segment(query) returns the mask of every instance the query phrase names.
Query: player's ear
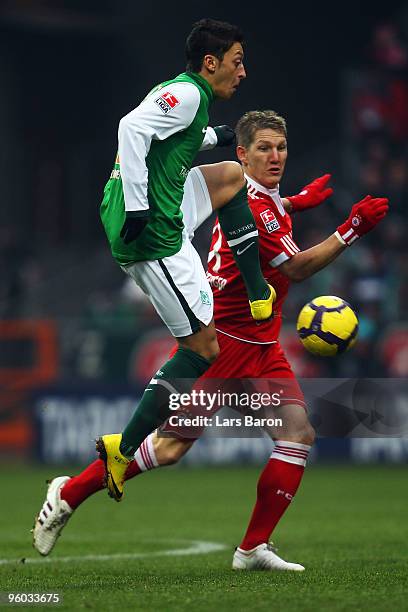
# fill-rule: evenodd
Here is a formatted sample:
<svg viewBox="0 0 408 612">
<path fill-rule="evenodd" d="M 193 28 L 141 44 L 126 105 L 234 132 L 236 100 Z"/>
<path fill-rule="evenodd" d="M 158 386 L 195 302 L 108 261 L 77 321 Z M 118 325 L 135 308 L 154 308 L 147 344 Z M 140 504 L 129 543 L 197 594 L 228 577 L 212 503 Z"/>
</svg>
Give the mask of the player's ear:
<svg viewBox="0 0 408 612">
<path fill-rule="evenodd" d="M 236 153 L 239 160 L 242 164 L 247 164 L 247 153 L 245 147 L 238 145 L 236 149 Z"/>
<path fill-rule="evenodd" d="M 217 62 L 220 62 L 219 61 L 214 55 L 208 54 L 204 56 L 203 63 L 203 68 L 206 68 L 209 73 L 213 75 L 217 67 Z"/>
</svg>

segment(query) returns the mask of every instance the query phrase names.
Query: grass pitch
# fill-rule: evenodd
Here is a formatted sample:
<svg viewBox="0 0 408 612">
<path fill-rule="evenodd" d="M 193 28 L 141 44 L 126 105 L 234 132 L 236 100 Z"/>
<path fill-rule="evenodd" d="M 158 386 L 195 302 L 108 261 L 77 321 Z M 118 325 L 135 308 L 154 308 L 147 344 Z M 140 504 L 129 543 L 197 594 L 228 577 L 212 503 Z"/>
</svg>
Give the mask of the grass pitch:
<svg viewBox="0 0 408 612">
<path fill-rule="evenodd" d="M 283 558 L 306 565 L 305 573 L 231 572 L 230 567 L 234 547 L 241 539 L 251 511 L 259 468 L 163 469 L 139 477 L 127 484 L 125 500 L 117 505 L 102 492 L 90 499 L 75 513 L 47 562 L 31 548 L 30 526 L 44 499 L 46 478 L 77 470 L 5 468 L 0 469 L 2 497 L 0 531 L 0 592 L 59 593 L 64 598 L 58 609 L 201 611 L 219 610 L 346 611 L 407 610 L 407 469 L 402 467 L 329 467 L 311 466 L 307 470 L 301 489 L 272 537 Z M 170 554 L 176 549 L 186 552 L 197 540 L 225 545 L 221 550 L 200 554 Z M 104 559 L 83 560 L 86 555 L 105 555 Z M 51 605 L 35 605 L 35 609 L 50 610 Z M 41 560 L 35 563 L 17 561 L 22 558 Z M 58 562 L 61 557 L 73 559 Z"/>
</svg>

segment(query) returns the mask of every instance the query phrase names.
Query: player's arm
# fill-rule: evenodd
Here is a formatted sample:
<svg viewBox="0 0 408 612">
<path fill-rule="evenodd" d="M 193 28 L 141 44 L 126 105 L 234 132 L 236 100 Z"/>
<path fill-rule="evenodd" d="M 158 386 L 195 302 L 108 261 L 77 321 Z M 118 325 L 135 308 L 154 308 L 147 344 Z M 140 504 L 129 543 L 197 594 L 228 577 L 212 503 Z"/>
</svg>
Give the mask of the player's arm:
<svg viewBox="0 0 408 612">
<path fill-rule="evenodd" d="M 121 119 L 119 124 L 118 137 L 119 144 L 118 149 L 125 204 L 126 218 L 121 235 L 127 243 L 135 239 L 140 233 L 148 221 L 149 215 L 149 204 L 147 195 L 148 185 L 148 170 L 146 164 L 146 158 L 149 152 L 152 140 L 164 140 L 176 133 L 187 128 L 193 121 L 200 104 L 200 95 L 198 89 L 191 83 L 173 83 L 148 95 L 137 108 Z"/>
<path fill-rule="evenodd" d="M 279 266 L 279 271 L 286 275 L 291 281 L 300 282 L 311 276 L 328 265 L 333 261 L 347 248 L 346 245 L 341 243 L 335 233 L 322 242 L 310 248 L 295 254 L 289 259 Z"/>
<path fill-rule="evenodd" d="M 331 174 L 325 174 L 303 187 L 303 189 L 296 195 L 283 198 L 282 202 L 285 209 L 288 213 L 300 212 L 318 206 L 334 193 L 332 187 L 327 187 L 327 184 L 331 178 Z"/>
<path fill-rule="evenodd" d="M 335 233 L 322 242 L 304 251 L 296 253 L 279 266 L 280 271 L 293 281 L 299 282 L 311 276 L 332 262 L 349 246 L 362 236 L 370 231 L 384 218 L 388 211 L 388 198 L 373 198 L 367 195 L 365 198 L 353 206 L 350 214 L 346 221 L 338 227 Z"/>
</svg>

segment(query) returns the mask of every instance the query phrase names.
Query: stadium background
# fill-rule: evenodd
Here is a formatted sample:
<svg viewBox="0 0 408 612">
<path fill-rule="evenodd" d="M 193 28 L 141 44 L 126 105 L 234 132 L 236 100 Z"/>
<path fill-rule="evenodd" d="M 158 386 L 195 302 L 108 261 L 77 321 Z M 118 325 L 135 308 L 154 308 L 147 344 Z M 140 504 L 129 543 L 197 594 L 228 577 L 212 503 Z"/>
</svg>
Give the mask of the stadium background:
<svg viewBox="0 0 408 612">
<path fill-rule="evenodd" d="M 3 2 L 0 9 L 0 60 L 2 79 L 0 102 L 1 163 L 0 294 L 0 455 L 25 461 L 81 462 L 93 454 L 91 438 L 102 430 L 118 429 L 132 410 L 139 391 L 173 343 L 144 297 L 134 290 L 110 257 L 97 212 L 102 191 L 115 155 L 117 122 L 156 83 L 184 69 L 183 44 L 192 22 L 205 15 L 240 23 L 246 34 L 246 65 L 248 76 L 231 102 L 214 104 L 211 115 L 212 124 L 234 124 L 245 110 L 272 107 L 287 118 L 289 133 L 289 159 L 281 190 L 283 194 L 296 193 L 306 182 L 326 172 L 332 172 L 335 194 L 330 203 L 295 219 L 295 236 L 304 249 L 326 237 L 347 215 L 351 204 L 367 193 L 390 196 L 391 211 L 384 223 L 334 264 L 309 281 L 293 287 L 286 307 L 283 341 L 297 374 L 302 377 L 405 377 L 408 373 L 408 277 L 405 200 L 408 192 L 408 7 L 401 2 L 330 5 L 326 3 L 272 5 L 242 11 L 228 2 L 210 2 L 198 8 L 189 4 L 140 4 L 135 2 L 16 0 Z M 302 304 L 320 293 L 341 295 L 355 307 L 360 320 L 360 338 L 354 350 L 341 359 L 323 360 L 307 356 L 296 339 L 293 323 Z M 316 451 L 313 460 L 334 459 L 364 461 L 406 461 L 408 449 L 402 438 L 331 441 Z M 237 444 L 233 441 L 191 455 L 191 462 L 261 461 L 270 446 L 260 440 Z M 205 260 L 211 228 L 210 222 L 197 236 L 196 245 Z M 197 163 L 234 158 L 233 150 L 201 154 Z"/>
<path fill-rule="evenodd" d="M 212 106 L 212 124 L 234 124 L 242 113 L 253 108 L 272 108 L 286 116 L 289 128 L 289 158 L 281 192 L 294 194 L 313 177 L 331 171 L 336 194 L 328 204 L 295 219 L 296 239 L 305 248 L 330 234 L 364 193 L 388 195 L 392 206 L 385 223 L 309 282 L 292 287 L 285 314 L 284 343 L 298 376 L 332 378 L 406 379 L 408 371 L 408 277 L 405 201 L 408 189 L 408 8 L 406 2 L 294 2 L 242 5 L 226 1 L 158 3 L 129 0 L 2 0 L 0 7 L 0 214 L 0 479 L 2 498 L 0 513 L 0 607 L 3 591 L 60 593 L 64 600 L 61 609 L 202 611 L 215 610 L 280 610 L 284 611 L 406 610 L 407 508 L 406 465 L 408 450 L 406 437 L 370 437 L 370 413 L 367 438 L 321 438 L 313 450 L 301 489 L 273 536 L 283 557 L 306 565 L 307 571 L 297 576 L 229 571 L 233 547 L 239 543 L 253 505 L 260 467 L 271 450 L 267 439 L 203 439 L 179 466 L 154 471 L 127 486 L 124 504 L 115 504 L 101 492 L 76 512 L 52 555 L 43 560 L 31 547 L 30 527 L 43 502 L 46 477 L 75 473 L 83 462 L 94 456 L 92 437 L 104 431 L 118 431 L 134 407 L 139 391 L 173 343 L 149 306 L 131 289 L 109 254 L 97 212 L 102 190 L 115 156 L 117 123 L 156 82 L 184 70 L 183 42 L 193 22 L 206 15 L 239 23 L 247 34 L 246 79 L 231 102 Z M 308 357 L 293 334 L 298 309 L 313 296 L 334 292 L 350 301 L 360 317 L 360 338 L 354 350 L 340 359 L 321 360 Z M 205 260 L 211 228 L 210 222 L 197 237 L 197 246 Z M 233 156 L 233 151 L 212 151 L 196 161 L 210 162 Z M 327 412 L 335 418 L 340 407 L 334 406 Z M 406 400 L 401 411 L 406 423 Z"/>
</svg>

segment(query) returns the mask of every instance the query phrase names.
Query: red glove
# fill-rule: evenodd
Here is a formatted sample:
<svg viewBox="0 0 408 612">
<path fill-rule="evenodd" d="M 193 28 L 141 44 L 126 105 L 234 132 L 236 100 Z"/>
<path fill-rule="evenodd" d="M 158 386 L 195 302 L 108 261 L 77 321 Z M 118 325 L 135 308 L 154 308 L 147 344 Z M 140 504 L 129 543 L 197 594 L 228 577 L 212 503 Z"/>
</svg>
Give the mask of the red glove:
<svg viewBox="0 0 408 612">
<path fill-rule="evenodd" d="M 353 205 L 351 212 L 347 220 L 337 228 L 336 235 L 343 244 L 350 246 L 354 241 L 370 231 L 384 218 L 388 211 L 389 207 L 387 198 L 374 198 L 368 195 L 363 200 Z"/>
<path fill-rule="evenodd" d="M 331 178 L 331 174 L 325 174 L 304 187 L 300 193 L 294 196 L 286 197 L 292 205 L 292 212 L 302 211 L 311 208 L 316 207 L 333 194 L 333 188 L 325 188 L 326 185 Z"/>
</svg>

